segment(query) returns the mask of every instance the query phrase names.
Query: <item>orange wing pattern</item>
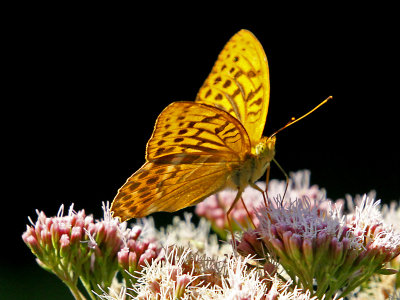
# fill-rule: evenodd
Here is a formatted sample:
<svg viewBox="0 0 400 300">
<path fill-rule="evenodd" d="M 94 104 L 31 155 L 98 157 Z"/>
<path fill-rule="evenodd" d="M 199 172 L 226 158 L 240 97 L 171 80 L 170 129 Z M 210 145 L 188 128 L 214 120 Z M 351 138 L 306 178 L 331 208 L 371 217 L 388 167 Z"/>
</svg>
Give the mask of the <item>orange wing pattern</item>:
<svg viewBox="0 0 400 300">
<path fill-rule="evenodd" d="M 120 190 L 114 200 L 111 208 L 115 215 L 124 220 L 134 217 L 139 218 L 157 211 L 165 211 L 172 212 L 198 203 L 208 196 L 225 187 L 229 178 L 235 170 L 240 167 L 247 153 L 251 151 L 249 137 L 240 122 L 224 111 L 214 107 L 193 102 L 173 102 L 159 116 L 152 136 L 147 145 L 146 158 L 147 162 L 136 172 L 131 176 Z"/>
<path fill-rule="evenodd" d="M 196 101 L 202 103 L 212 105 L 228 112 L 240 121 L 245 128 L 249 136 L 253 146 L 257 144 L 262 136 L 268 110 L 270 89 L 268 64 L 266 56 L 262 46 L 253 34 L 246 30 L 241 30 L 230 39 L 220 54 L 209 76 L 204 83 L 197 96 Z"/>
</svg>

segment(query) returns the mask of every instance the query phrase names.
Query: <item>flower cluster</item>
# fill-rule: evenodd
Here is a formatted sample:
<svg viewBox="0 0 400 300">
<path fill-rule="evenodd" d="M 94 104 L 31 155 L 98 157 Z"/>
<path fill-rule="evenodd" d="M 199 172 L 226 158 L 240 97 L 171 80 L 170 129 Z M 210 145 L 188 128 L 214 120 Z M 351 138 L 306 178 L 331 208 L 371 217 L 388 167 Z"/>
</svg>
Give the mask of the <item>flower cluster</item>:
<svg viewBox="0 0 400 300">
<path fill-rule="evenodd" d="M 117 300 L 138 299 L 201 299 L 212 300 L 243 299 L 278 300 L 338 299 L 342 297 L 359 300 L 396 298 L 400 284 L 400 212 L 399 203 L 381 208 L 371 192 L 368 196 L 346 197 L 349 211 L 346 216 L 339 200 L 333 203 L 327 199 L 324 191 L 315 185 L 310 185 L 310 172 L 293 173 L 287 189 L 285 181 L 271 180 L 268 187 L 268 198 L 264 200 L 264 196 L 259 191 L 249 188 L 243 195 L 245 206 L 240 202 L 233 208 L 231 216 L 235 221 L 238 240 L 231 243 L 218 241 L 218 237 L 210 232 L 211 227 L 222 237 L 226 237 L 227 224 L 226 213 L 236 195 L 233 191 L 223 191 L 199 204 L 195 211 L 203 217 L 197 226 L 193 224 L 188 213 L 182 221 L 176 216 L 167 228 L 156 229 L 151 218 L 139 220 L 131 229 L 111 216 L 108 205 L 103 205 L 104 219 L 95 220 L 83 210 L 75 212 L 72 205 L 65 216 L 62 205 L 57 217 L 48 217 L 42 212 L 37 212 L 38 220 L 30 225 L 21 237 L 37 258 L 39 265 L 58 276 L 68 287 L 76 299 L 85 299 L 84 293 L 78 289 L 78 281 L 81 281 L 91 299 Z M 262 183 L 257 183 L 261 189 L 265 189 Z"/>
<path fill-rule="evenodd" d="M 244 255 L 250 254 L 260 258 L 271 266 L 269 261 L 272 257 L 282 266 L 289 277 L 293 280 L 297 280 L 303 288 L 309 290 L 314 295 L 321 299 L 324 294 L 328 299 L 336 294 L 343 298 L 375 274 L 393 274 L 397 270 L 384 268 L 386 264 L 400 254 L 400 235 L 382 223 L 382 218 L 378 208 L 379 202 L 375 202 L 365 196 L 353 214 L 347 218 L 341 215 L 340 209 L 328 205 L 326 210 L 321 209 L 321 204 L 316 200 L 312 202 L 307 198 L 286 202 L 277 199 L 266 208 L 260 208 L 258 216 L 260 225 L 253 231 L 245 233 L 238 247 L 238 251 Z"/>
<path fill-rule="evenodd" d="M 103 206 L 105 214 L 104 220 L 95 221 L 91 215 L 87 216 L 84 210 L 75 212 L 72 204 L 67 215 L 64 215 L 64 206 L 62 205 L 56 217 L 46 217 L 45 213 L 37 211 L 38 217 L 37 221 L 29 226 L 22 236 L 23 240 L 37 258 L 38 265 L 59 277 L 68 287 L 76 299 L 84 299 L 84 294 L 77 288 L 79 278 L 90 297 L 94 297 L 93 292 L 101 293 L 102 289 L 111 286 L 118 270 L 125 274 L 125 270 L 132 272 L 139 270 L 144 263 L 156 257 L 159 252 L 154 244 L 138 241 L 140 230 L 126 229 L 126 223 L 121 224 L 118 220 L 111 217 L 108 207 Z"/>
<path fill-rule="evenodd" d="M 286 202 L 296 198 L 321 199 L 325 197 L 325 190 L 320 188 L 316 185 L 310 185 L 310 171 L 306 170 L 291 173 L 288 183 L 274 179 L 269 181 L 267 192 L 268 198 L 272 199 L 278 197 L 284 197 L 282 201 Z M 237 192 L 232 190 L 224 190 L 207 198 L 196 206 L 196 214 L 209 220 L 213 229 L 221 237 L 225 239 L 230 228 L 227 218 L 227 212 L 231 207 Z M 250 187 L 247 187 L 242 194 L 243 201 L 238 201 L 230 213 L 230 218 L 234 220 L 232 231 L 241 231 L 252 228 L 253 223 L 257 227 L 259 219 L 256 217 L 258 208 L 265 203 L 264 197 L 261 192 Z M 256 182 L 257 186 L 264 191 L 266 186 L 264 182 Z"/>
</svg>

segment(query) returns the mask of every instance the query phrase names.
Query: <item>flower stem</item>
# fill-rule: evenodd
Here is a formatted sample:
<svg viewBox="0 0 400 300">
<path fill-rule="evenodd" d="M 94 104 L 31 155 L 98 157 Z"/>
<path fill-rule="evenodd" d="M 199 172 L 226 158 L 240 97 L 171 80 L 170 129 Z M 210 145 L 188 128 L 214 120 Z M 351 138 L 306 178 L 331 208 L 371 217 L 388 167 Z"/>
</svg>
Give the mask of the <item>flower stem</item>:
<svg viewBox="0 0 400 300">
<path fill-rule="evenodd" d="M 76 285 L 72 283 L 67 281 L 63 281 L 68 287 L 73 296 L 74 296 L 75 300 L 86 300 L 86 299 L 83 295 L 79 290 Z"/>
</svg>

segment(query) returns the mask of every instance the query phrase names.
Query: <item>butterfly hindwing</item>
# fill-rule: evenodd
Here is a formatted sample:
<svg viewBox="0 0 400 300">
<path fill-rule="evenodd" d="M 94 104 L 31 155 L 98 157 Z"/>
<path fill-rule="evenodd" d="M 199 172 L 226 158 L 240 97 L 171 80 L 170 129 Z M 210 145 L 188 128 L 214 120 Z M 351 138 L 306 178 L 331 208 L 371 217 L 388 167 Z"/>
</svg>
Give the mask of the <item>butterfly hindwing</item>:
<svg viewBox="0 0 400 300">
<path fill-rule="evenodd" d="M 112 204 L 112 211 L 114 211 L 114 215 L 120 217 L 122 221 L 129 219 L 133 217 L 138 218 L 149 215 L 154 212 L 161 211 L 173 212 L 196 204 L 208 196 L 223 188 L 231 171 L 219 163 L 215 163 L 171 164 L 163 164 L 147 162 L 136 172 L 129 178 L 123 187 L 122 186 Z"/>
<path fill-rule="evenodd" d="M 193 154 L 207 156 L 211 156 L 215 159 L 219 158 L 226 161 L 234 161 L 243 160 L 244 156 L 250 149 L 250 143 L 248 135 L 242 125 L 234 118 L 224 111 L 211 106 L 198 103 L 181 101 L 172 103 L 161 113 L 156 122 L 154 131 L 147 145 L 146 152 L 146 160 L 149 161 L 168 159 L 175 154 L 175 160 L 179 157 L 183 158 L 189 154 Z"/>
</svg>

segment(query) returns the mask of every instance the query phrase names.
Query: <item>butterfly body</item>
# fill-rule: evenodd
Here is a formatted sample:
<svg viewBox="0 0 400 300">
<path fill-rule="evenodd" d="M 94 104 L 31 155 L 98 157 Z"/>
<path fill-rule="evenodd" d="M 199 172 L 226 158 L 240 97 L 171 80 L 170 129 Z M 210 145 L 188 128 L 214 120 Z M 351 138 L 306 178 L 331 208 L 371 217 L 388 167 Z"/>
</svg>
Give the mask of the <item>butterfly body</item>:
<svg viewBox="0 0 400 300">
<path fill-rule="evenodd" d="M 246 30 L 241 30 L 231 38 L 220 54 L 211 72 L 198 93 L 195 102 L 185 101 L 173 102 L 163 110 L 157 119 L 153 133 L 146 146 L 146 163 L 128 179 L 126 183 L 120 188 L 111 208 L 115 216 L 124 220 L 142 217 L 157 211 L 173 212 L 198 203 L 207 197 L 227 187 L 239 191 L 235 200 L 239 199 L 245 187 L 249 185 L 258 188 L 254 183 L 264 174 L 275 154 L 275 137 L 270 138 L 262 136 L 268 110 L 269 98 L 269 73 L 267 60 L 262 46 L 252 33 Z"/>
</svg>

